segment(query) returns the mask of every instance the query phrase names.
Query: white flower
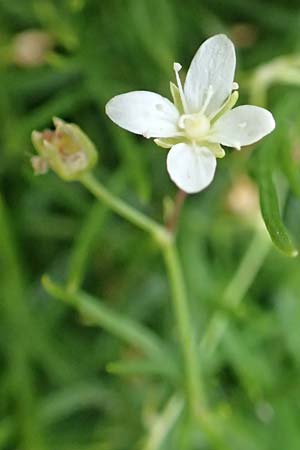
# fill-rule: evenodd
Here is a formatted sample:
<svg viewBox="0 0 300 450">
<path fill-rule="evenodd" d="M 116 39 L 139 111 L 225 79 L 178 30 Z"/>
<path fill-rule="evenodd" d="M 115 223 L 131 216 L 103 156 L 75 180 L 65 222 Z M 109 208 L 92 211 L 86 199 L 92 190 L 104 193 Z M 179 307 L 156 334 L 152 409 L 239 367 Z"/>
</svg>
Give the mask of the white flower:
<svg viewBox="0 0 300 450">
<path fill-rule="evenodd" d="M 271 112 L 259 107 L 246 105 L 232 109 L 238 98 L 238 85 L 234 81 L 234 76 L 236 61 L 234 45 L 225 35 L 216 35 L 202 44 L 193 59 L 183 87 L 179 75 L 181 64 L 174 63 L 177 85 L 171 84 L 171 91 L 174 103 L 156 93 L 145 91 L 135 91 L 116 96 L 107 103 L 106 112 L 112 121 L 126 130 L 154 139 L 157 145 L 170 149 L 167 158 L 167 169 L 171 178 L 178 187 L 188 193 L 199 192 L 210 184 L 214 176 L 217 157 L 223 157 L 225 153 L 221 145 L 232 147 L 240 150 L 241 146 L 252 144 L 271 132 L 276 125 Z"/>
</svg>

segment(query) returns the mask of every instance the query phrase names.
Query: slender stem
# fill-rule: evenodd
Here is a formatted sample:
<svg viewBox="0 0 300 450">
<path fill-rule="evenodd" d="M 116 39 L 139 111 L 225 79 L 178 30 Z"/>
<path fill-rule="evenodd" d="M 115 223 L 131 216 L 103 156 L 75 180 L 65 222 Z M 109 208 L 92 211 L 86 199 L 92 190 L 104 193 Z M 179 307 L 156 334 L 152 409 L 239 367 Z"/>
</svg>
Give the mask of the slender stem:
<svg viewBox="0 0 300 450">
<path fill-rule="evenodd" d="M 205 402 L 203 393 L 203 389 L 200 377 L 197 354 L 196 343 L 191 320 L 181 266 L 175 245 L 171 243 L 167 246 L 163 247 L 163 253 L 168 273 L 170 285 L 171 285 L 175 316 L 177 323 L 184 361 L 187 396 L 191 410 L 195 416 L 199 416 L 204 406 Z"/>
<path fill-rule="evenodd" d="M 90 208 L 89 212 L 85 218 L 83 224 L 79 233 L 76 237 L 69 261 L 69 270 L 67 282 L 67 288 L 70 292 L 78 290 L 83 282 L 89 261 L 97 240 L 101 234 L 104 224 L 111 212 L 103 203 L 96 200 L 94 205 Z M 124 178 L 122 174 L 117 172 L 114 176 L 111 177 L 109 184 L 113 186 L 115 190 L 120 191 L 124 184 Z"/>
<path fill-rule="evenodd" d="M 199 416 L 204 405 L 204 401 L 202 385 L 199 372 L 196 343 L 191 320 L 182 271 L 172 234 L 164 227 L 133 208 L 107 190 L 91 173 L 82 176 L 80 180 L 82 184 L 100 200 L 121 216 L 138 227 L 148 232 L 160 243 L 167 269 L 172 292 L 172 298 L 174 306 L 174 311 L 181 343 L 183 359 L 185 368 L 186 390 L 191 410 L 195 416 Z"/>
<path fill-rule="evenodd" d="M 80 181 L 89 191 L 95 195 L 95 197 L 102 201 L 118 214 L 139 228 L 150 233 L 157 241 L 164 243 L 168 242 L 171 238 L 170 233 L 162 226 L 133 207 L 127 204 L 122 200 L 111 193 L 90 173 L 86 173 L 81 177 Z"/>
<path fill-rule="evenodd" d="M 196 342 L 190 314 L 183 275 L 176 247 L 174 241 L 174 235 L 164 227 L 128 205 L 120 199 L 112 194 L 90 174 L 86 174 L 80 180 L 82 184 L 100 200 L 118 214 L 140 228 L 150 233 L 159 243 L 164 257 L 172 293 L 172 298 L 181 347 L 184 368 L 186 396 L 191 414 L 193 419 L 202 426 L 211 440 L 216 444 L 217 448 L 221 448 L 221 441 L 218 432 L 213 424 L 212 418 L 210 414 L 206 409 L 206 403 L 204 395 L 204 388 L 201 380 L 198 362 Z"/>
<path fill-rule="evenodd" d="M 188 193 L 185 192 L 180 189 L 178 189 L 175 199 L 174 206 L 174 208 L 171 215 L 167 219 L 166 224 L 166 228 L 170 231 L 168 232 L 174 233 L 176 230 L 181 211 Z"/>
<path fill-rule="evenodd" d="M 149 218 L 109 192 L 92 174 L 85 174 L 79 180 L 92 194 L 115 212 L 139 228 L 148 232 L 160 245 L 165 261 L 170 283 L 175 316 L 180 340 L 183 359 L 186 388 L 186 395 L 190 411 L 195 422 L 202 426 L 212 442 L 215 444 L 215 448 L 226 449 L 214 424 L 213 417 L 206 408 L 204 392 L 199 370 L 196 343 L 181 266 L 174 240 L 174 232 L 170 232 L 167 228 Z M 141 327 L 137 328 L 137 323 L 134 330 L 130 331 L 132 326 L 118 327 L 119 320 L 112 320 L 112 313 L 103 309 L 99 310 L 98 305 L 90 303 L 91 297 L 81 292 L 71 292 L 67 290 L 63 290 L 46 278 L 43 278 L 45 286 L 55 297 L 67 300 L 76 300 L 77 305 L 84 314 L 99 323 L 115 334 L 130 342 L 140 336 Z M 148 354 L 153 354 L 154 347 L 157 356 L 157 347 L 149 343 L 150 335 L 147 331 L 147 341 L 143 339 L 139 341 Z M 177 370 L 173 365 L 171 360 L 161 347 L 164 363 L 168 363 L 172 372 Z M 179 194 L 179 206 L 176 220 L 178 219 L 185 195 Z"/>
</svg>

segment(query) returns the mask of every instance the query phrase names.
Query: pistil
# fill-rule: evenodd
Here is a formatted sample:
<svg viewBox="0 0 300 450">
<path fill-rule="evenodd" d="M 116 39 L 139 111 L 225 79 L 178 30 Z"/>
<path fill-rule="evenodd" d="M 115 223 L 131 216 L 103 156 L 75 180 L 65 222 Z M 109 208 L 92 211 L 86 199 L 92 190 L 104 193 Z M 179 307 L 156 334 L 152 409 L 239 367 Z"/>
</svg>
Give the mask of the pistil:
<svg viewBox="0 0 300 450">
<path fill-rule="evenodd" d="M 189 139 L 198 141 L 202 139 L 203 140 L 207 135 L 210 129 L 210 121 L 205 115 L 201 113 L 195 114 L 185 114 L 180 117 L 178 124 L 179 127 L 184 130 L 185 134 Z"/>
</svg>

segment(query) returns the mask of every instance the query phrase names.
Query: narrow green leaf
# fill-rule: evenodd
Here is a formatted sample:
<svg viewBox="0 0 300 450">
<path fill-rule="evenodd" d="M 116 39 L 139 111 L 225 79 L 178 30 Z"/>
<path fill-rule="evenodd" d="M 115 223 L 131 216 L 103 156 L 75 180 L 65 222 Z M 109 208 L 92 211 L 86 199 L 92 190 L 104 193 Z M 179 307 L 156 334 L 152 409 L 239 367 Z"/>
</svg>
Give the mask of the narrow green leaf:
<svg viewBox="0 0 300 450">
<path fill-rule="evenodd" d="M 282 167 L 282 158 L 289 159 L 289 155 L 286 155 L 287 139 L 289 133 L 284 120 L 285 117 L 289 117 L 295 109 L 295 103 L 294 100 L 286 103 L 283 108 L 279 108 L 277 115 L 279 124 L 275 132 L 265 139 L 259 151 L 258 168 L 259 188 L 261 212 L 267 229 L 273 242 L 278 249 L 288 256 L 293 257 L 297 256 L 298 252 L 283 222 L 281 215 L 281 206 L 283 206 L 280 201 L 286 198 L 288 191 L 288 187 L 281 185 L 276 186 L 273 177 L 274 172 Z M 291 161 L 286 162 L 285 166 L 291 165 Z"/>
<path fill-rule="evenodd" d="M 161 376 L 174 377 L 174 370 L 167 364 L 159 365 L 154 362 L 149 360 L 144 359 L 142 360 L 118 361 L 109 363 L 106 368 L 108 372 L 113 374 L 126 376 L 139 375 L 152 375 Z"/>
<path fill-rule="evenodd" d="M 295 138 L 293 142 L 293 139 L 289 138 L 284 146 L 283 150 L 280 155 L 280 163 L 282 170 L 284 173 L 294 194 L 300 197 L 300 168 L 299 163 L 295 154 L 299 149 L 295 148 L 296 140 Z"/>
<path fill-rule="evenodd" d="M 66 289 L 55 283 L 49 277 L 45 276 L 42 279 L 43 285 L 47 292 L 54 297 L 65 302 L 76 309 L 82 316 L 87 321 L 92 325 L 103 327 L 105 330 L 131 345 L 140 350 L 152 360 L 159 364 L 163 364 L 169 367 L 171 372 L 177 375 L 177 365 L 168 349 L 158 336 L 154 334 L 151 330 L 129 318 L 127 318 L 123 315 L 110 309 L 100 300 L 82 291 L 74 292 L 68 292 Z"/>
<path fill-rule="evenodd" d="M 274 182 L 272 178 L 270 170 L 266 167 L 262 167 L 259 181 L 260 201 L 262 215 L 271 238 L 276 247 L 288 256 L 293 257 L 298 256 L 298 251 L 295 247 L 282 221 L 280 212 L 278 196 Z"/>
</svg>

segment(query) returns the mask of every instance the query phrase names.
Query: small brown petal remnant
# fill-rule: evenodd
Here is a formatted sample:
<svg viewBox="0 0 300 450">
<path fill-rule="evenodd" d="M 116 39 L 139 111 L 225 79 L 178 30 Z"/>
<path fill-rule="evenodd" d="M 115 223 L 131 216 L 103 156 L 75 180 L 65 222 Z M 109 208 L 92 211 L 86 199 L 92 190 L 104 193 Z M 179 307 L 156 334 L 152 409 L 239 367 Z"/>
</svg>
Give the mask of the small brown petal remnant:
<svg viewBox="0 0 300 450">
<path fill-rule="evenodd" d="M 36 29 L 30 29 L 17 34 L 14 39 L 12 45 L 12 59 L 15 64 L 22 67 L 35 67 L 44 64 L 46 60 L 46 56 L 49 51 L 53 49 L 54 44 L 54 40 L 50 34 L 45 31 L 40 30 Z"/>
<path fill-rule="evenodd" d="M 259 203 L 258 192 L 256 186 L 250 178 L 245 175 L 241 175 L 235 182 L 228 194 L 226 204 L 228 210 L 234 214 L 242 218 L 246 219 L 251 219 L 259 217 L 259 210 L 260 212 Z"/>
<path fill-rule="evenodd" d="M 236 47 L 241 48 L 247 48 L 251 47 L 256 43 L 257 39 L 257 29 L 254 25 L 247 23 L 235 23 L 237 24 L 233 25 L 230 31 L 230 35 Z"/>
<path fill-rule="evenodd" d="M 49 167 L 46 159 L 40 156 L 33 156 L 31 159 L 31 164 L 35 175 L 42 175 L 46 173 L 47 173 Z"/>
</svg>

